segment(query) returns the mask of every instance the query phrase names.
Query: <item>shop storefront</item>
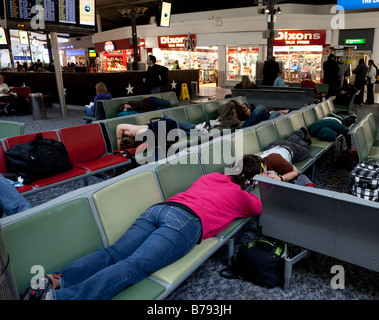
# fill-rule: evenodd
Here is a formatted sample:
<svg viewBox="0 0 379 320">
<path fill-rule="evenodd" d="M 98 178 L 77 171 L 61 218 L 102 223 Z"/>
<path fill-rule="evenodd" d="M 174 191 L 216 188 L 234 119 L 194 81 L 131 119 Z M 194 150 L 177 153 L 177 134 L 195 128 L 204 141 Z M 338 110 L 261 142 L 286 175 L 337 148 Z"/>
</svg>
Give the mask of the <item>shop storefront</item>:
<svg viewBox="0 0 379 320">
<path fill-rule="evenodd" d="M 121 39 L 123 40 L 108 41 L 100 43 L 95 43 L 95 49 L 98 54 L 99 52 L 100 66 L 100 72 L 120 72 L 128 70 L 132 70 L 133 54 L 133 45 L 131 39 Z M 145 40 L 140 38 L 138 46 L 139 51 L 139 55 L 141 55 L 140 48 L 145 46 Z"/>
<path fill-rule="evenodd" d="M 241 81 L 242 76 L 248 76 L 252 81 L 256 81 L 256 64 L 258 60 L 259 56 L 259 48 L 251 46 L 252 47 L 226 47 L 226 65 L 227 63 L 226 72 L 226 81 Z"/>
<path fill-rule="evenodd" d="M 300 82 L 306 73 L 311 73 L 313 80 L 319 83 L 322 79 L 322 62 L 323 52 L 326 42 L 326 30 L 278 30 L 278 37 L 274 41 L 274 53 L 277 62 L 281 63 L 282 69 L 286 72 L 285 81 L 290 82 Z"/>
<path fill-rule="evenodd" d="M 208 83 L 214 83 L 217 81 L 218 59 L 218 47 L 195 46 L 194 51 L 185 51 L 185 41 L 189 35 L 171 35 L 169 36 L 162 36 L 158 37 L 158 48 L 153 48 L 151 51 L 153 55 L 157 58 L 158 63 L 165 66 L 170 69 L 174 69 L 176 62 L 181 70 L 195 69 L 199 69 L 199 84 Z M 196 44 L 196 35 L 192 34 L 191 38 Z"/>
</svg>

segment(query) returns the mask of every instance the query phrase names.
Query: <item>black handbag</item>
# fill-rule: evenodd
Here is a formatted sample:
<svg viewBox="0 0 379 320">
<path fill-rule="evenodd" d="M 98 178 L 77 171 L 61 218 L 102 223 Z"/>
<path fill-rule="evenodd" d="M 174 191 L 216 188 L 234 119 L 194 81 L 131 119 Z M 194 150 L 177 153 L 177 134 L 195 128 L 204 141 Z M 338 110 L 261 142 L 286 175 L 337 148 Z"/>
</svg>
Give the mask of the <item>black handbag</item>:
<svg viewBox="0 0 379 320">
<path fill-rule="evenodd" d="M 284 278 L 284 260 L 282 256 L 284 252 L 284 242 L 279 241 L 268 237 L 262 237 L 241 247 L 237 254 L 236 258 L 232 263 L 232 267 L 221 270 L 220 275 L 226 278 L 233 279 L 237 278 L 248 281 L 260 286 L 271 288 L 282 285 Z"/>
<path fill-rule="evenodd" d="M 4 152 L 8 172 L 22 177 L 25 183 L 28 183 L 60 173 L 71 169 L 73 166 L 68 156 L 68 153 L 63 143 L 52 139 L 43 139 L 43 135 L 39 133 L 33 141 L 23 144 L 16 145 Z"/>
</svg>

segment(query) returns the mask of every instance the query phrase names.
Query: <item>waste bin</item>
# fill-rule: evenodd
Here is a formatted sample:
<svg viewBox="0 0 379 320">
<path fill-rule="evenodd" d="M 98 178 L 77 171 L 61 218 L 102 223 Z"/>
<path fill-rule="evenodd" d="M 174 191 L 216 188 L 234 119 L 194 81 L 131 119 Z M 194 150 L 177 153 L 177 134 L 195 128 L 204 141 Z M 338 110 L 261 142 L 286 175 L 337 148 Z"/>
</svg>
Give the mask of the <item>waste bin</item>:
<svg viewBox="0 0 379 320">
<path fill-rule="evenodd" d="M 6 252 L 4 243 L 2 235 L 1 226 L 0 227 L 0 300 L 20 300 L 18 295 L 15 281 L 10 266 L 10 259 L 8 253 Z"/>
<path fill-rule="evenodd" d="M 48 117 L 46 117 L 46 112 L 44 104 L 43 94 L 41 93 L 31 93 L 29 95 L 31 103 L 32 112 L 33 118 L 33 120 L 44 120 Z"/>
<path fill-rule="evenodd" d="M 191 81 L 191 90 L 192 98 L 194 98 L 198 97 L 199 93 L 198 86 L 198 81 Z"/>
</svg>

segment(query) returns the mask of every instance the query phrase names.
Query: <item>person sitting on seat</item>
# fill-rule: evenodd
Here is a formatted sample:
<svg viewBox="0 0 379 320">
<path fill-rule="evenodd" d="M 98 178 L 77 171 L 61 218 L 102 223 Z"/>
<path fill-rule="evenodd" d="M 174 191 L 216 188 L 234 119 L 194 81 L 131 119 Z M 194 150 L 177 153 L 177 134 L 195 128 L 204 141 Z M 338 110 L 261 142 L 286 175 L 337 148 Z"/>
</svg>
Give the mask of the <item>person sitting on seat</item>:
<svg viewBox="0 0 379 320">
<path fill-rule="evenodd" d="M 344 85 L 343 87 L 337 90 L 336 99 L 333 100 L 334 105 L 339 105 L 348 107 L 349 106 L 353 96 L 357 90 L 356 89 L 354 85 Z"/>
<path fill-rule="evenodd" d="M 252 193 L 244 191 L 247 186 L 253 182 L 253 177 L 262 172 L 261 163 L 258 157 L 253 155 L 246 155 L 229 174 L 217 173 L 212 173 L 202 176 L 194 182 L 190 188 L 169 198 L 164 202 L 156 204 L 146 209 L 128 230 L 112 245 L 107 248 L 102 248 L 67 265 L 61 270 L 37 279 L 38 289 L 28 288 L 24 300 L 40 299 L 45 300 L 108 300 L 126 288 L 146 278 L 153 273 L 180 259 L 199 243 L 203 240 L 213 237 L 227 228 L 235 219 L 257 215 L 262 213 L 262 207 L 260 199 Z"/>
<path fill-rule="evenodd" d="M 15 188 L 1 173 L 0 176 L 0 219 L 4 212 L 8 216 L 21 212 L 30 208 L 30 204 Z"/>
<path fill-rule="evenodd" d="M 286 181 L 291 181 L 299 175 L 298 169 L 292 164 L 303 160 L 310 156 L 309 146 L 312 142 L 310 137 L 306 128 L 301 128 L 300 130 L 296 130 L 285 140 L 281 140 L 271 143 L 266 149 L 266 150 L 257 154 L 263 161 L 265 169 L 264 174 L 277 180 Z"/>
<path fill-rule="evenodd" d="M 240 83 L 236 84 L 234 88 L 239 89 L 256 89 L 257 87 L 257 85 L 250 80 L 248 76 L 242 76 L 241 81 Z"/>
<path fill-rule="evenodd" d="M 285 76 L 285 72 L 284 71 L 280 71 L 277 78 L 275 80 L 273 86 L 278 87 L 287 87 L 286 83 L 284 81 Z"/>
<path fill-rule="evenodd" d="M 96 91 L 96 95 L 92 104 L 84 107 L 85 112 L 86 116 L 94 117 L 95 116 L 95 112 L 96 106 L 98 100 L 108 100 L 112 99 L 112 95 L 111 94 L 108 90 L 106 86 L 103 82 L 98 82 L 95 87 Z M 91 120 L 86 119 L 86 124 L 91 123 Z"/>
<path fill-rule="evenodd" d="M 313 88 L 314 90 L 314 99 L 318 99 L 319 97 L 319 92 L 316 84 L 312 79 L 312 77 L 311 73 L 307 72 L 305 77 L 301 82 L 300 87 L 303 88 Z"/>
</svg>

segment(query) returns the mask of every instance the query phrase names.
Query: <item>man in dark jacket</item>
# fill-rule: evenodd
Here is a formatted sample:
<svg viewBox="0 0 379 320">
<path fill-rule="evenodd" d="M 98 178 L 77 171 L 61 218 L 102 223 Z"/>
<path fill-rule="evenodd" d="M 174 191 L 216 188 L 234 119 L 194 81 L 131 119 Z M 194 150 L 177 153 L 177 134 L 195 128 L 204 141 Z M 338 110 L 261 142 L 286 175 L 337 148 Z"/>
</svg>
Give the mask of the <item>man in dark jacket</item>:
<svg viewBox="0 0 379 320">
<path fill-rule="evenodd" d="M 339 68 L 334 54 L 330 54 L 328 57 L 327 61 L 325 61 L 323 65 L 324 75 L 324 83 L 328 84 L 329 88 L 328 91 L 328 96 L 335 96 L 338 88 L 338 78 Z"/>
<path fill-rule="evenodd" d="M 264 76 L 262 84 L 264 85 L 273 86 L 275 80 L 278 76 L 278 74 L 280 71 L 279 65 L 276 61 L 276 59 L 275 57 L 271 57 L 273 58 L 269 61 L 266 61 L 265 63 L 262 71 Z"/>
<path fill-rule="evenodd" d="M 147 58 L 148 69 L 144 76 L 142 80 L 146 88 L 146 91 L 151 94 L 156 93 L 160 93 L 161 89 L 161 85 L 165 85 L 167 82 L 167 74 L 168 70 L 166 67 L 162 66 L 156 64 L 156 57 L 152 55 L 149 55 L 148 60 Z"/>
<path fill-rule="evenodd" d="M 364 89 L 366 77 L 368 72 L 368 68 L 365 63 L 364 59 L 360 59 L 357 68 L 352 71 L 355 75 L 355 80 L 354 84 L 358 91 L 360 89 L 360 93 L 356 96 L 355 100 L 355 104 L 358 105 L 364 104 L 363 103 Z"/>
</svg>

